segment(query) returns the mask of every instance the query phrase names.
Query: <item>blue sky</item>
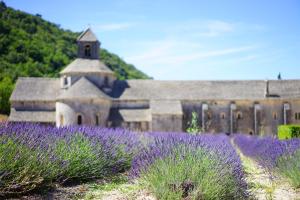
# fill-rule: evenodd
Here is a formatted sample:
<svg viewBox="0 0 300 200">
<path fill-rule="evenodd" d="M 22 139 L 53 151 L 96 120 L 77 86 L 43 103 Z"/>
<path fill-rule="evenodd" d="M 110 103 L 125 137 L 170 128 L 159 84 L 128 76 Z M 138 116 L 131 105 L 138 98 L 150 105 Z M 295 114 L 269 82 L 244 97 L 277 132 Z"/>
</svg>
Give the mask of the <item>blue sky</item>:
<svg viewBox="0 0 300 200">
<path fill-rule="evenodd" d="M 283 79 L 295 79 L 300 78 L 300 0 L 294 0 L 188 0 L 184 1 L 180 0 L 112 0 L 108 1 L 96 0 L 32 0 L 28 1 L 22 0 L 4 0 L 7 5 L 33 14 L 40 13 L 43 18 L 60 25 L 64 28 L 79 32 L 90 26 L 101 42 L 103 47 L 123 58 L 127 62 L 132 63 L 139 69 L 156 79 L 166 80 L 237 79 L 275 79 L 280 71 Z"/>
</svg>

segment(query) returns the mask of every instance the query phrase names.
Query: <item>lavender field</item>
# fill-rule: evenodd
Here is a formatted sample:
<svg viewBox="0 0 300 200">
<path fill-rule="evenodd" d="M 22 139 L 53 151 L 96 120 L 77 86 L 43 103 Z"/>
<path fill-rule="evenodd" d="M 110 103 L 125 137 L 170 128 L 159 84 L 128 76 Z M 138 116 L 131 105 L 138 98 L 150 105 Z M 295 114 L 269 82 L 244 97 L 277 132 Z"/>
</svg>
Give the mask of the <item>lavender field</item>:
<svg viewBox="0 0 300 200">
<path fill-rule="evenodd" d="M 295 138 L 290 140 L 279 140 L 275 138 L 269 137 L 259 138 L 261 137 L 250 137 L 243 135 L 239 135 L 234 138 L 235 143 L 243 153 L 245 155 L 255 160 L 269 172 L 271 176 L 278 174 L 285 176 L 291 183 L 295 188 L 300 188 L 300 139 Z"/>
<path fill-rule="evenodd" d="M 136 133 L 121 129 L 111 129 L 81 126 L 58 128 L 33 124 L 4 124 L 0 125 L 0 198 L 20 196 L 27 194 L 36 193 L 54 188 L 58 185 L 78 184 L 95 180 L 109 179 L 113 177 L 127 175 L 129 183 L 139 182 L 142 188 L 148 191 L 157 199 L 249 199 L 253 197 L 249 189 L 252 186 L 247 183 L 244 167 L 236 148 L 237 148 L 246 156 L 256 161 L 269 170 L 281 174 L 289 180 L 295 188 L 299 187 L 300 167 L 300 139 L 295 139 L 286 141 L 282 141 L 272 138 L 262 138 L 239 135 L 229 137 L 224 134 L 211 135 L 213 134 L 190 135 L 185 133 Z"/>
</svg>

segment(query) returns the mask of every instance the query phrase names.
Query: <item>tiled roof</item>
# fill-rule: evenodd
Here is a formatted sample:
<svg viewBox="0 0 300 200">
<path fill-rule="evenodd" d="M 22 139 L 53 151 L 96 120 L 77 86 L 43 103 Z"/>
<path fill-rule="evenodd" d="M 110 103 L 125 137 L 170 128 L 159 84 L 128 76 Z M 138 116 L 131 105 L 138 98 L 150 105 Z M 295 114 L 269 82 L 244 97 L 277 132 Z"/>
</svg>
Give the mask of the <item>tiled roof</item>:
<svg viewBox="0 0 300 200">
<path fill-rule="evenodd" d="M 182 109 L 181 102 L 176 100 L 152 100 L 151 102 L 150 100 L 150 104 L 151 112 L 152 114 L 161 115 L 165 114 L 176 115 L 181 115 L 183 114 Z"/>
<path fill-rule="evenodd" d="M 24 78 L 20 77 L 22 78 L 18 78 L 15 88 L 10 98 L 11 101 L 55 101 L 57 96 L 59 95 L 60 89 L 60 80 L 56 78 Z"/>
<path fill-rule="evenodd" d="M 65 99 L 63 100 L 70 99 L 110 99 L 110 97 L 108 96 L 92 83 L 84 77 L 82 77 L 69 88 L 64 91 L 61 92 L 61 96 L 60 94 L 57 98 L 58 100 Z"/>
<path fill-rule="evenodd" d="M 63 69 L 60 73 L 61 74 L 75 74 L 90 73 L 88 74 L 97 73 L 106 73 L 113 74 L 113 73 L 104 63 L 97 59 L 89 59 L 77 58 Z"/>
<path fill-rule="evenodd" d="M 147 121 L 151 121 L 151 114 L 149 109 L 112 109 L 109 116 L 109 120 L 112 121 L 117 121 L 134 122 Z"/>
<path fill-rule="evenodd" d="M 265 99 L 266 81 L 262 80 L 247 80 L 225 81 L 170 81 L 148 80 L 128 80 L 126 81 L 117 81 L 114 86 L 113 92 L 113 96 L 122 100 L 199 100 L 233 100 L 244 99 L 248 100 L 261 99 Z M 300 98 L 300 80 L 271 80 L 269 83 L 269 89 L 270 97 L 283 98 Z"/>
</svg>

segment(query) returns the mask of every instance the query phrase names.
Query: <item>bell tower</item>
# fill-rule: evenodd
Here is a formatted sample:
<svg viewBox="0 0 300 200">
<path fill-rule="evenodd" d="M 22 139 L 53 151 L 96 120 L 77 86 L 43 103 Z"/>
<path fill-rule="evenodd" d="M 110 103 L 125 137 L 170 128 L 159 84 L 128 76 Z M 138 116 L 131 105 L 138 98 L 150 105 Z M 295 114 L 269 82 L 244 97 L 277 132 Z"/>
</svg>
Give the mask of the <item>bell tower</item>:
<svg viewBox="0 0 300 200">
<path fill-rule="evenodd" d="M 81 34 L 77 39 L 78 49 L 78 58 L 91 59 L 99 59 L 99 55 L 100 43 L 89 27 L 88 29 Z"/>
</svg>

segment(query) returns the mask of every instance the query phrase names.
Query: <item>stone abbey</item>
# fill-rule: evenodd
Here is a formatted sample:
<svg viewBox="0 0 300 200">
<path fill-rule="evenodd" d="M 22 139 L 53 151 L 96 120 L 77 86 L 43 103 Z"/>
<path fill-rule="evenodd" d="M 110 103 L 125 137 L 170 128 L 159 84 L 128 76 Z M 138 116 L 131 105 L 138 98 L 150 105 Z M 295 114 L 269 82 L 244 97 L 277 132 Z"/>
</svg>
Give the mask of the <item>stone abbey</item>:
<svg viewBox="0 0 300 200">
<path fill-rule="evenodd" d="M 296 124 L 300 122 L 300 80 L 243 80 L 221 81 L 171 81 L 149 80 L 117 80 L 113 72 L 99 59 L 100 43 L 91 30 L 87 29 L 78 38 L 78 57 L 60 72 L 60 78 L 19 78 L 10 99 L 11 103 L 11 113 L 8 121 L 17 122 L 36 122 L 63 126 L 79 124 L 113 127 L 122 127 L 137 131 L 184 131 L 187 127 L 193 112 L 198 114 L 199 124 L 205 132 L 217 133 L 222 132 L 230 133 L 267 134 L 276 134 L 278 124 Z"/>
</svg>

